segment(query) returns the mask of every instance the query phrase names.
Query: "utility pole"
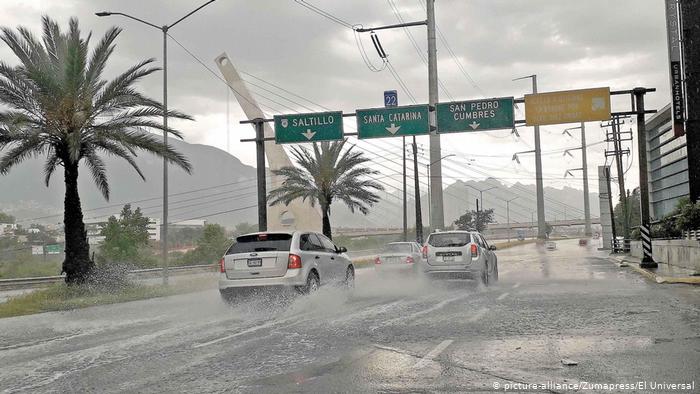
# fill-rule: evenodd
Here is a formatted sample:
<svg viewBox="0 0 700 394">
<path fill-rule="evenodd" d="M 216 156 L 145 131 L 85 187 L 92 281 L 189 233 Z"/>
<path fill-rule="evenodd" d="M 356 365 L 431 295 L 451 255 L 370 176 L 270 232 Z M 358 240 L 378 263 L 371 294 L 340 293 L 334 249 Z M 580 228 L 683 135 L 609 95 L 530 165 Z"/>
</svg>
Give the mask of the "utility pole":
<svg viewBox="0 0 700 394">
<path fill-rule="evenodd" d="M 613 119 L 612 127 L 614 140 L 614 145 L 616 153 L 616 164 L 618 179 L 618 184 L 620 191 L 620 202 L 623 212 L 623 219 L 622 223 L 623 227 L 623 235 L 625 239 L 630 239 L 629 209 L 628 204 L 627 194 L 625 186 L 624 173 L 622 158 L 623 153 L 622 146 L 622 137 L 620 129 L 620 118 L 618 117 Z"/>
<path fill-rule="evenodd" d="M 614 252 L 618 250 L 616 229 L 615 220 L 612 201 L 612 197 L 610 175 L 610 167 L 606 165 L 605 170 L 606 181 L 608 192 L 608 203 L 610 212 L 611 220 L 612 244 L 611 246 L 613 251 Z"/>
<path fill-rule="evenodd" d="M 429 117 L 431 130 L 429 135 L 430 147 L 430 161 L 434 163 L 431 167 L 429 176 L 431 180 L 430 185 L 430 193 L 431 197 L 429 203 L 431 207 L 430 225 L 431 229 L 440 228 L 444 228 L 444 215 L 443 200 L 442 177 L 442 167 L 439 161 L 441 156 L 441 149 L 440 136 L 437 132 L 436 127 L 436 113 L 434 109 L 439 100 L 438 93 L 438 81 L 437 60 L 434 0 L 426 0 L 427 20 L 428 66 L 429 106 L 433 109 L 430 113 Z"/>
<path fill-rule="evenodd" d="M 418 243 L 422 245 L 423 241 L 423 227 L 422 223 L 421 202 L 420 189 L 418 173 L 418 162 L 417 147 L 416 138 L 414 135 L 413 138 L 412 144 L 413 150 L 414 174 L 415 208 L 416 234 L 416 239 Z"/>
<path fill-rule="evenodd" d="M 625 154 L 630 155 L 629 149 L 622 149 L 622 141 L 631 141 L 631 131 L 623 133 L 630 135 L 628 138 L 623 138 L 619 127 L 623 124 L 622 119 L 629 116 L 614 115 L 609 123 L 601 123 L 601 127 L 605 128 L 610 127 L 611 132 L 606 132 L 606 142 L 613 142 L 613 150 L 605 150 L 605 157 L 614 157 L 616 167 L 619 191 L 620 191 L 619 202 L 623 213 L 621 233 L 625 239 L 630 239 L 629 210 L 624 177 L 624 172 L 622 158 Z"/>
<path fill-rule="evenodd" d="M 642 237 L 643 257 L 639 267 L 644 268 L 657 268 L 658 264 L 654 260 L 652 254 L 652 244 L 650 234 L 649 190 L 648 189 L 648 170 L 646 137 L 645 112 L 644 97 L 647 92 L 652 90 L 640 87 L 633 89 L 636 104 L 638 141 L 639 169 L 640 181 L 639 179 L 641 210 L 641 221 L 640 232 Z"/>
<path fill-rule="evenodd" d="M 408 239 L 407 220 L 407 186 L 406 163 L 406 144 L 405 137 L 402 137 L 403 157 L 402 175 L 403 181 L 403 240 L 405 243 Z"/>
<path fill-rule="evenodd" d="M 534 126 L 535 151 L 536 177 L 537 201 L 538 233 L 538 239 L 546 239 L 547 237 L 546 231 L 543 186 L 542 165 L 541 152 L 540 131 L 539 126 Z M 532 79 L 532 93 L 537 94 L 537 76 L 533 74 L 533 75 L 516 78 L 515 80 L 530 78 Z"/>
<path fill-rule="evenodd" d="M 585 123 L 581 121 L 581 138 L 583 177 L 584 208 L 585 225 L 584 228 L 584 235 L 588 237 L 592 236 L 591 223 L 589 192 L 588 174 L 587 161 L 587 149 L 585 133 Z"/>
<path fill-rule="evenodd" d="M 511 237 L 511 228 L 509 212 L 509 206 L 510 202 L 518 198 L 519 197 L 514 197 L 514 198 L 507 200 L 506 199 L 507 209 L 507 241 L 509 244 Z"/>
<path fill-rule="evenodd" d="M 683 54 L 683 64 L 685 88 L 687 96 L 686 107 L 687 111 L 686 122 L 686 137 L 690 201 L 695 202 L 700 200 L 700 171 L 696 170 L 700 167 L 700 0 L 680 0 L 681 28 L 681 43 Z"/>
<path fill-rule="evenodd" d="M 164 128 L 163 135 L 163 142 L 167 147 L 168 139 L 168 119 L 167 66 L 167 41 L 168 31 L 173 27 L 196 12 L 215 1 L 216 0 L 209 0 L 184 16 L 169 25 L 158 26 L 154 24 L 136 17 L 120 12 L 110 12 L 106 11 L 94 13 L 97 17 L 103 17 L 117 15 L 123 16 L 162 31 L 163 35 L 163 124 Z M 167 237 L 168 233 L 168 162 L 165 157 L 163 160 L 163 197 L 162 218 L 160 240 L 161 238 L 162 268 L 162 276 L 163 284 L 168 284 L 168 241 Z"/>
</svg>

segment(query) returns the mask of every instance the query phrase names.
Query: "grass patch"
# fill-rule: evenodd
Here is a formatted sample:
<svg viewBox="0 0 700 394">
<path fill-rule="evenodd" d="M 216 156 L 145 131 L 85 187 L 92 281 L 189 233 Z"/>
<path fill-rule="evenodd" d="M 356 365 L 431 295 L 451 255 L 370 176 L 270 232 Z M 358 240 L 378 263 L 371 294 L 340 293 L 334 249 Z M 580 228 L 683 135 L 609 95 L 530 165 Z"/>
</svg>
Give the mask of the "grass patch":
<svg viewBox="0 0 700 394">
<path fill-rule="evenodd" d="M 34 259 L 27 259 L 11 261 L 4 261 L 0 262 L 0 279 L 20 278 L 31 277 L 56 276 L 60 274 L 61 271 L 62 259 L 51 259 L 44 261 L 38 257 Z"/>
<path fill-rule="evenodd" d="M 25 315 L 45 312 L 69 310 L 93 306 L 125 302 L 187 293 L 211 288 L 213 282 L 211 278 L 203 278 L 177 282 L 168 286 L 158 285 L 151 285 L 131 284 L 118 290 L 110 291 L 89 286 L 68 286 L 63 283 L 12 298 L 6 302 L 0 304 L 0 318 Z"/>
</svg>

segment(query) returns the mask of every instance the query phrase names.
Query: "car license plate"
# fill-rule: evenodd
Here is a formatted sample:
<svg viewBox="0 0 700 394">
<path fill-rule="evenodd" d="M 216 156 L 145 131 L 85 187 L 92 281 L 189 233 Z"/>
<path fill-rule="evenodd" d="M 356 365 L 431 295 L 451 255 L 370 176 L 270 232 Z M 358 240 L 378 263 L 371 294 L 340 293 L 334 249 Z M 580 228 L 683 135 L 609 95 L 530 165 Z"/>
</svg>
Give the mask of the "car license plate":
<svg viewBox="0 0 700 394">
<path fill-rule="evenodd" d="M 453 256 L 443 256 L 443 262 L 453 262 L 455 261 L 455 257 Z"/>
<path fill-rule="evenodd" d="M 248 259 L 247 262 L 248 267 L 261 267 L 262 265 L 262 260 L 261 258 L 258 258 L 254 259 Z"/>
</svg>

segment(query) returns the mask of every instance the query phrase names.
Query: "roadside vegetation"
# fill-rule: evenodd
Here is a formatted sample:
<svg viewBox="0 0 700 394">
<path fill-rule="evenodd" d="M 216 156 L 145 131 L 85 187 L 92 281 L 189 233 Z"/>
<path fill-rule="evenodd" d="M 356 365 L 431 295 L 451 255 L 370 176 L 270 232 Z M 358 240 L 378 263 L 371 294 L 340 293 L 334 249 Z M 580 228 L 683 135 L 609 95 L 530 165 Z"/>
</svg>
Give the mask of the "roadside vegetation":
<svg viewBox="0 0 700 394">
<path fill-rule="evenodd" d="M 145 285 L 130 283 L 119 288 L 107 288 L 85 284 L 68 286 L 64 283 L 56 284 L 46 288 L 12 298 L 6 302 L 0 304 L 0 318 L 25 315 L 45 312 L 70 310 L 92 306 L 126 302 L 193 292 L 210 289 L 214 286 L 214 277 L 210 278 L 192 279 L 184 281 L 177 281 L 167 286 L 159 285 Z"/>
<path fill-rule="evenodd" d="M 319 204 L 322 214 L 322 233 L 332 240 L 332 234 L 330 218 L 332 201 L 341 200 L 353 214 L 356 210 L 365 215 L 369 213 L 369 208 L 379 201 L 379 197 L 376 193 L 384 190 L 383 186 L 369 177 L 380 173 L 366 166 L 370 159 L 365 156 L 363 152 L 353 150 L 353 146 L 343 150 L 347 140 L 314 143 L 312 151 L 306 148 L 294 146 L 291 151 L 298 167 L 288 166 L 272 172 L 276 175 L 282 176 L 284 180 L 280 186 L 268 193 L 268 200 L 271 205 L 283 204 L 287 205 L 298 198 L 314 207 Z"/>
<path fill-rule="evenodd" d="M 137 153 L 148 152 L 163 158 L 171 164 L 190 172 L 192 167 L 186 158 L 149 131 L 161 131 L 181 139 L 179 131 L 164 127 L 158 120 L 164 115 L 164 105 L 141 94 L 134 87 L 138 81 L 160 70 L 153 66 L 154 58 L 133 65 L 111 80 L 104 79 L 103 73 L 115 48 L 115 41 L 121 32 L 121 28 L 113 27 L 91 48 L 90 34 L 84 35 L 80 30 L 78 20 L 71 17 L 67 30 L 62 30 L 56 21 L 45 15 L 42 19 L 42 37 L 38 38 L 29 30 L 23 27 L 15 29 L 2 27 L 0 38 L 15 55 L 18 65 L 0 62 L 0 175 L 7 174 L 17 165 L 26 160 L 40 158 L 44 159 L 44 182 L 48 185 L 52 176 L 57 170 L 62 172 L 65 185 L 64 208 L 65 258 L 62 266 L 67 283 L 78 284 L 88 281 L 96 264 L 91 257 L 78 187 L 79 171 L 87 171 L 106 200 L 109 200 L 110 190 L 103 156 L 110 155 L 122 158 L 134 168 L 136 176 L 145 179 L 135 160 Z M 168 115 L 177 119 L 192 119 L 179 111 L 168 111 Z"/>
</svg>

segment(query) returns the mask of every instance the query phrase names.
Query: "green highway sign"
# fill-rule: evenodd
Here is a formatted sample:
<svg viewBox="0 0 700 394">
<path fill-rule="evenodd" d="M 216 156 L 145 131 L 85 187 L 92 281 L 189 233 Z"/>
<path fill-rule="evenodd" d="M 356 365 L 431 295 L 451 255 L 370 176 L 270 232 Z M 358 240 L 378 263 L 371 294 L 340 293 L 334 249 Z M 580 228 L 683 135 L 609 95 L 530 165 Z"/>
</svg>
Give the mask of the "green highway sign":
<svg viewBox="0 0 700 394">
<path fill-rule="evenodd" d="M 356 110 L 357 127 L 359 139 L 379 138 L 399 136 L 417 135 L 429 133 L 429 112 L 428 105 L 413 105 L 407 106 L 383 108 L 363 109 Z"/>
<path fill-rule="evenodd" d="M 50 245 L 45 245 L 44 249 L 46 254 L 59 254 L 63 252 L 63 250 L 62 245 L 58 244 L 48 244 Z"/>
<path fill-rule="evenodd" d="M 328 112 L 299 114 L 281 115 L 274 115 L 275 140 L 277 144 L 339 140 L 343 138 L 343 118 L 341 110 Z"/>
<path fill-rule="evenodd" d="M 505 97 L 501 98 L 491 98 L 476 100 L 455 102 L 437 103 L 437 133 L 466 132 L 510 128 L 514 127 L 514 101 L 513 97 Z"/>
</svg>

